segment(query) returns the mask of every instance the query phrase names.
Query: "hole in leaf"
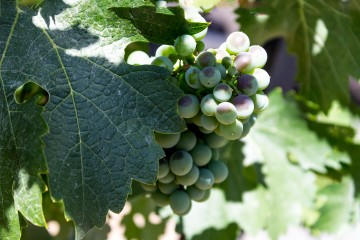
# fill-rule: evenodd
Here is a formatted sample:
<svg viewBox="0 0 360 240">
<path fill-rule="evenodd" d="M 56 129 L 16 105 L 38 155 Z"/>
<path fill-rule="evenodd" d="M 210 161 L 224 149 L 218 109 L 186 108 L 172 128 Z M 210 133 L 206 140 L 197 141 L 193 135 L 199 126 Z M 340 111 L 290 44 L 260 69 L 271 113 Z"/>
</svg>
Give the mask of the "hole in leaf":
<svg viewBox="0 0 360 240">
<path fill-rule="evenodd" d="M 36 96 L 36 104 L 42 106 L 46 105 L 47 101 L 48 103 L 49 96 L 48 92 L 41 87 L 37 84 L 33 82 L 27 82 L 16 89 L 15 94 L 15 98 L 16 102 L 20 104 L 24 103 L 28 101 L 32 98 Z"/>
</svg>

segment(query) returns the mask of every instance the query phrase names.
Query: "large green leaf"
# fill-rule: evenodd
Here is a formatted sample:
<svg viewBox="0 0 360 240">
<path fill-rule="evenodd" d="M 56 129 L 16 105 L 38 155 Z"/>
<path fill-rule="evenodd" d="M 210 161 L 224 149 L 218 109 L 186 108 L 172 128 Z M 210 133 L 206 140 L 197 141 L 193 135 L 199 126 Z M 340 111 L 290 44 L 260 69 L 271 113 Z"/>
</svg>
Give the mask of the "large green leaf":
<svg viewBox="0 0 360 240">
<path fill-rule="evenodd" d="M 183 94 L 165 79 L 170 75 L 164 68 L 151 66 L 135 67 L 124 64 L 116 65 L 102 58 L 88 58 L 83 54 L 78 55 L 68 49 L 81 51 L 91 44 L 107 58 L 108 48 L 100 43 L 98 37 L 82 28 L 80 24 L 71 28 L 55 17 L 68 10 L 58 8 L 56 1 L 46 0 L 41 11 L 16 8 L 15 1 L 7 1 L 1 0 L 1 52 L 6 51 L 2 54 L 1 67 L 2 100 L 6 98 L 11 104 L 1 101 L 1 131 L 3 135 L 1 148 L 6 150 L 1 158 L 5 162 L 1 169 L 8 174 L 15 171 L 14 161 L 5 161 L 5 156 L 16 158 L 16 154 L 8 152 L 17 146 L 14 139 L 31 140 L 31 145 L 25 146 L 28 158 L 35 156 L 41 160 L 41 148 L 40 136 L 43 132 L 43 123 L 34 109 L 24 105 L 17 106 L 13 101 L 13 93 L 16 87 L 30 80 L 44 87 L 51 94 L 43 115 L 49 126 L 49 134 L 45 137 L 46 147 L 45 153 L 48 161 L 50 189 L 54 200 L 63 200 L 67 217 L 75 222 L 76 238 L 80 239 L 94 226 L 102 227 L 108 210 L 120 212 L 130 191 L 131 178 L 142 182 L 151 183 L 155 181 L 158 167 L 157 160 L 164 156 L 164 152 L 154 139 L 153 131 L 166 132 L 178 132 L 185 129 L 185 124 L 176 113 L 176 100 Z M 7 191 L 1 194 L 6 197 L 6 204 L 10 210 L 11 182 L 2 182 Z M 10 115 L 24 115 L 25 119 L 31 122 L 29 127 L 20 121 L 20 117 L 10 122 Z M 18 138 L 11 130 L 10 125 L 19 131 L 22 138 Z M 119 34 L 130 34 L 125 30 L 129 23 L 119 30 Z M 35 168 L 39 166 L 32 161 L 31 167 Z M 16 218 L 13 214 L 9 221 Z M 11 174 L 13 179 L 18 176 Z M 12 180 L 7 176 L 6 181 Z"/>
<path fill-rule="evenodd" d="M 253 43 L 262 44 L 271 39 L 277 37 L 284 37 L 288 45 L 290 52 L 296 54 L 298 62 L 298 81 L 300 82 L 301 92 L 304 96 L 320 105 L 322 109 L 327 110 L 330 108 L 332 100 L 338 100 L 342 103 L 349 103 L 349 74 L 360 78 L 360 37 L 353 30 L 359 27 L 354 24 L 355 19 L 350 17 L 360 16 L 360 5 L 359 1 L 351 1 L 349 5 L 347 1 L 333 0 L 324 1 L 320 0 L 286 0 L 280 1 L 264 0 L 259 4 L 259 8 L 250 10 L 242 9 L 237 10 L 242 28 L 244 32 L 248 33 Z"/>
</svg>

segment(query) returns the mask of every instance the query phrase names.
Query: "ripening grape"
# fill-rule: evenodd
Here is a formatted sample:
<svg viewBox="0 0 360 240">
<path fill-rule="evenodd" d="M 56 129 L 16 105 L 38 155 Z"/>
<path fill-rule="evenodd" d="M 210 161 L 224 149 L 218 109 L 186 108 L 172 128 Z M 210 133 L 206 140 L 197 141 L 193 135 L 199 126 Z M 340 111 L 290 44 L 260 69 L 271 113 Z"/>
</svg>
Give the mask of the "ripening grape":
<svg viewBox="0 0 360 240">
<path fill-rule="evenodd" d="M 175 151 L 170 157 L 169 161 L 169 165 L 171 172 L 178 176 L 181 176 L 187 174 L 191 169 L 193 164 L 193 160 L 191 155 L 188 152 L 184 151 Z"/>
<path fill-rule="evenodd" d="M 224 83 L 218 83 L 213 90 L 213 95 L 216 100 L 220 102 L 225 102 L 229 100 L 232 96 L 233 90 L 230 86 Z"/>
<path fill-rule="evenodd" d="M 164 183 L 169 183 L 175 180 L 175 175 L 171 172 L 169 172 L 166 176 L 162 178 L 158 178 L 158 181 Z"/>
<path fill-rule="evenodd" d="M 224 181 L 227 178 L 228 174 L 228 169 L 224 162 L 220 161 L 210 161 L 210 163 L 208 165 L 208 169 L 213 173 L 214 177 L 214 182 L 216 183 L 220 183 Z"/>
<path fill-rule="evenodd" d="M 245 33 L 241 32 L 233 32 L 227 37 L 226 42 L 226 50 L 231 54 L 237 54 L 241 52 L 244 52 L 248 50 L 250 45 L 250 41 L 248 37 Z"/>
<path fill-rule="evenodd" d="M 215 133 L 211 133 L 206 135 L 205 134 L 204 139 L 205 143 L 213 150 L 214 149 L 220 148 L 224 146 L 228 143 L 228 140 L 223 137 L 222 137 Z"/>
<path fill-rule="evenodd" d="M 189 118 L 193 117 L 199 112 L 200 106 L 199 99 L 198 101 L 197 97 L 191 94 L 186 94 L 178 100 L 178 107 L 179 115 L 183 118 Z"/>
<path fill-rule="evenodd" d="M 252 100 L 249 96 L 241 94 L 239 95 L 237 95 L 232 101 L 232 102 L 236 109 L 237 113 L 237 117 L 241 119 L 245 119 L 247 118 L 253 113 L 254 109 L 254 104 Z"/>
<path fill-rule="evenodd" d="M 184 186 L 190 186 L 194 184 L 197 180 L 199 176 L 199 168 L 195 165 L 193 165 L 190 171 L 190 172 L 185 175 L 181 176 L 176 176 L 176 182 Z"/>
<path fill-rule="evenodd" d="M 266 109 L 269 103 L 269 100 L 267 96 L 261 91 L 251 97 L 254 103 L 254 111 L 256 112 L 260 112 Z"/>
<path fill-rule="evenodd" d="M 206 51 L 204 52 L 202 52 L 197 56 L 196 61 L 197 66 L 201 67 L 199 68 L 204 68 L 210 66 L 215 66 L 216 62 L 216 59 L 213 53 Z"/>
<path fill-rule="evenodd" d="M 235 122 L 229 125 L 226 125 L 220 124 L 220 130 L 221 136 L 222 136 L 229 140 L 236 140 L 240 138 L 242 134 L 243 130 L 243 126 L 241 122 L 238 120 L 235 121 Z"/>
<path fill-rule="evenodd" d="M 180 138 L 180 133 L 170 134 L 164 134 L 155 132 L 155 138 L 158 144 L 163 148 L 170 148 L 176 145 L 178 142 Z"/>
<path fill-rule="evenodd" d="M 169 204 L 174 213 L 178 215 L 183 215 L 187 213 L 190 210 L 191 206 L 191 200 L 189 196 L 185 191 L 179 190 L 171 194 L 169 201 Z"/>
<path fill-rule="evenodd" d="M 200 168 L 199 172 L 199 177 L 195 184 L 195 186 L 202 190 L 206 190 L 211 188 L 213 186 L 214 182 L 214 176 L 212 172 L 208 169 L 204 168 Z"/>
<path fill-rule="evenodd" d="M 265 49 L 258 45 L 254 45 L 249 47 L 249 51 L 248 51 L 252 56 L 252 64 L 257 68 L 262 68 L 266 64 L 267 58 L 267 53 L 266 53 Z"/>
<path fill-rule="evenodd" d="M 186 151 L 188 151 L 192 150 L 195 146 L 197 142 L 197 140 L 196 135 L 192 132 L 188 130 L 181 133 L 180 138 L 178 142 L 175 146 L 175 148 Z"/>
<path fill-rule="evenodd" d="M 251 63 L 252 59 L 252 55 L 250 53 L 246 52 L 241 52 L 235 57 L 234 62 L 234 67 L 240 72 L 244 72 L 244 70 L 252 69 L 255 67 L 252 67 Z"/>
<path fill-rule="evenodd" d="M 222 124 L 229 124 L 234 123 L 237 117 L 237 111 L 235 107 L 232 103 L 228 102 L 222 102 L 217 106 L 215 114 L 217 120 Z"/>
<path fill-rule="evenodd" d="M 221 74 L 217 68 L 212 66 L 208 66 L 210 67 L 206 67 L 201 70 L 199 76 L 200 81 L 202 84 L 203 85 L 208 88 L 211 88 L 215 86 L 221 81 Z"/>
<path fill-rule="evenodd" d="M 268 73 L 264 70 L 260 68 L 256 68 L 250 73 L 257 79 L 258 85 L 258 90 L 262 90 L 268 87 L 268 86 L 270 82 L 270 77 Z"/>
<path fill-rule="evenodd" d="M 213 95 L 214 94 L 209 94 L 202 98 L 200 105 L 201 110 L 204 115 L 210 116 L 214 116 L 216 111 L 216 109 L 218 105 Z"/>
<path fill-rule="evenodd" d="M 128 58 L 127 59 L 127 63 L 131 65 L 145 65 L 150 64 L 150 58 L 148 54 L 144 52 L 139 50 L 140 51 L 135 51 L 129 54 Z"/>
<path fill-rule="evenodd" d="M 258 84 L 257 80 L 254 76 L 247 74 L 246 74 L 239 76 L 237 79 L 237 88 L 243 93 L 249 96 L 251 96 L 255 94 L 257 92 L 258 88 Z"/>
<path fill-rule="evenodd" d="M 206 190 L 202 190 L 197 187 L 194 185 L 187 187 L 187 189 L 186 190 L 192 200 L 196 201 L 200 201 L 201 200 L 205 197 L 206 193 Z"/>
<path fill-rule="evenodd" d="M 158 190 L 154 192 L 151 195 L 152 198 L 157 206 L 162 207 L 167 207 L 165 206 L 169 205 L 169 195 L 167 195 L 163 193 Z"/>
<path fill-rule="evenodd" d="M 176 189 L 177 191 L 178 186 L 177 184 L 173 182 L 167 183 L 163 183 L 159 182 L 158 185 L 158 189 L 163 193 L 169 195 L 175 191 Z"/>
<path fill-rule="evenodd" d="M 215 117 L 207 116 L 203 114 L 202 113 L 201 119 L 201 123 L 202 127 L 209 131 L 214 131 L 219 125 L 219 123 Z"/>
<path fill-rule="evenodd" d="M 174 47 L 176 51 L 180 56 L 185 57 L 189 56 L 195 51 L 196 47 L 196 41 L 193 36 L 187 35 L 183 35 L 179 37 L 175 40 L 175 42 Z"/>
<path fill-rule="evenodd" d="M 177 53 L 174 47 L 175 46 L 169 45 L 161 45 L 161 46 L 157 48 L 155 55 L 155 57 L 165 56 L 168 57 L 172 55 L 177 55 Z"/>
<path fill-rule="evenodd" d="M 167 176 L 169 172 L 169 168 L 168 161 L 164 158 L 163 158 L 159 160 L 159 168 L 157 177 L 159 178 L 163 178 Z"/>
<path fill-rule="evenodd" d="M 185 76 L 185 80 L 188 85 L 192 88 L 197 89 L 199 89 L 204 86 L 200 83 L 199 77 L 200 69 L 196 67 L 191 67 L 186 71 Z"/>
<path fill-rule="evenodd" d="M 174 68 L 174 66 L 172 62 L 168 57 L 164 56 L 158 56 L 160 57 L 156 57 L 151 63 L 151 65 L 160 66 L 165 68 L 172 72 Z"/>
<path fill-rule="evenodd" d="M 226 51 L 219 49 L 217 49 L 216 52 L 215 56 L 217 64 L 218 63 L 222 63 L 222 62 L 225 57 L 231 59 L 231 58 L 230 54 Z"/>
<path fill-rule="evenodd" d="M 202 143 L 198 143 L 195 147 L 194 149 L 189 152 L 192 157 L 194 164 L 198 166 L 204 166 L 209 163 L 210 159 L 211 161 L 212 153 L 211 148 L 207 145 Z"/>
</svg>

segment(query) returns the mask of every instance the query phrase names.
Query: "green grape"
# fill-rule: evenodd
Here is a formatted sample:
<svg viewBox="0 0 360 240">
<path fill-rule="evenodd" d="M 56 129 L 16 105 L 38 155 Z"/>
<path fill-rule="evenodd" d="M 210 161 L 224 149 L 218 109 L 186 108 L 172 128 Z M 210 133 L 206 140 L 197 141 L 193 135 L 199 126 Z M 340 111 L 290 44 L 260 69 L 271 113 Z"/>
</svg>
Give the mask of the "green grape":
<svg viewBox="0 0 360 240">
<path fill-rule="evenodd" d="M 237 117 L 241 119 L 245 119 L 249 117 L 253 113 L 254 109 L 254 104 L 252 100 L 249 96 L 241 94 L 239 95 L 237 95 L 232 101 L 232 102 L 235 107 L 237 111 Z"/>
<path fill-rule="evenodd" d="M 174 46 L 176 51 L 180 56 L 185 57 L 189 56 L 195 51 L 196 47 L 196 41 L 193 36 L 187 35 L 181 35 L 183 36 L 179 36 L 175 41 L 175 42 Z"/>
<path fill-rule="evenodd" d="M 198 143 L 195 147 L 194 149 L 189 152 L 192 157 L 194 164 L 198 166 L 204 166 L 209 163 L 210 159 L 211 161 L 212 153 L 211 148 L 207 145 L 202 143 Z"/>
<path fill-rule="evenodd" d="M 242 52 L 235 57 L 234 62 L 234 66 L 237 70 L 237 71 L 241 72 L 245 72 L 247 69 L 248 71 L 256 67 L 251 64 L 252 59 L 252 55 L 250 53 L 246 52 Z"/>
<path fill-rule="evenodd" d="M 196 135 L 192 132 L 188 130 L 183 132 L 182 132 L 178 143 L 175 146 L 175 148 L 186 151 L 190 151 L 191 150 L 196 146 L 197 140 Z"/>
<path fill-rule="evenodd" d="M 127 63 L 131 65 L 143 65 L 150 64 L 150 58 L 148 54 L 144 52 L 139 50 L 140 51 L 135 51 L 129 54 L 129 55 L 127 59 Z"/>
<path fill-rule="evenodd" d="M 172 62 L 169 57 L 164 56 L 161 56 L 154 58 L 152 62 L 151 61 L 151 65 L 163 67 L 170 71 L 171 72 L 173 71 L 174 67 L 173 63 Z"/>
<path fill-rule="evenodd" d="M 164 134 L 155 132 L 155 139 L 159 145 L 163 148 L 170 148 L 176 145 L 178 142 L 180 138 L 180 133 L 170 134 Z"/>
<path fill-rule="evenodd" d="M 193 165 L 190 171 L 190 172 L 183 176 L 176 176 L 176 182 L 184 186 L 190 186 L 194 184 L 197 180 L 199 176 L 199 168 L 195 165 Z"/>
<path fill-rule="evenodd" d="M 169 205 L 170 200 L 170 196 L 165 194 L 164 194 L 158 190 L 154 192 L 151 195 L 152 198 L 157 206 L 162 207 L 167 207 L 165 206 Z"/>
<path fill-rule="evenodd" d="M 195 22 L 206 23 L 205 17 L 204 19 L 195 8 L 184 8 L 184 11 L 185 19 L 190 22 Z M 202 39 L 206 36 L 208 28 L 205 28 L 205 29 L 198 33 L 192 35 L 196 40 L 200 40 Z"/>
<path fill-rule="evenodd" d="M 205 190 L 205 195 L 200 199 L 196 201 L 198 202 L 203 202 L 209 199 L 211 193 L 211 189 L 207 189 L 209 190 Z"/>
<path fill-rule="evenodd" d="M 210 161 L 210 162 L 208 165 L 208 169 L 213 173 L 214 177 L 214 183 L 220 183 L 224 181 L 227 178 L 228 174 L 228 169 L 225 163 L 221 161 Z"/>
<path fill-rule="evenodd" d="M 230 124 L 234 123 L 237 117 L 237 111 L 235 107 L 232 103 L 228 102 L 222 102 L 217 106 L 215 114 L 217 120 L 222 124 Z"/>
<path fill-rule="evenodd" d="M 225 57 L 230 59 L 231 61 L 231 57 L 230 54 L 226 51 L 219 49 L 217 49 L 216 52 L 215 56 L 217 63 L 222 63 L 222 62 Z"/>
<path fill-rule="evenodd" d="M 185 76 L 185 80 L 186 82 L 191 88 L 196 89 L 200 89 L 202 86 L 201 81 L 200 83 L 199 77 L 200 69 L 199 69 L 196 67 L 191 67 L 186 71 Z"/>
<path fill-rule="evenodd" d="M 212 148 L 212 156 L 211 160 L 218 160 L 220 157 L 220 150 L 217 148 Z"/>
<path fill-rule="evenodd" d="M 213 90 L 213 95 L 216 100 L 220 102 L 225 102 L 229 100 L 232 96 L 233 89 L 228 85 L 224 83 L 218 83 Z"/>
<path fill-rule="evenodd" d="M 270 82 L 270 77 L 268 73 L 264 70 L 260 68 L 255 68 L 251 74 L 252 75 L 257 79 L 258 85 L 258 90 L 262 90 L 268 87 L 268 86 Z"/>
<path fill-rule="evenodd" d="M 159 160 L 159 169 L 158 173 L 157 178 L 163 178 L 167 176 L 169 172 L 169 168 L 168 161 L 164 158 L 163 158 Z"/>
<path fill-rule="evenodd" d="M 193 123 L 199 127 L 202 127 L 201 121 L 202 111 L 199 111 L 199 113 L 197 115 L 190 119 L 192 123 Z"/>
<path fill-rule="evenodd" d="M 169 183 L 175 180 L 175 175 L 171 172 L 169 172 L 166 176 L 162 178 L 158 178 L 158 182 L 165 183 Z"/>
<path fill-rule="evenodd" d="M 212 133 L 204 136 L 204 140 L 207 145 L 212 149 L 215 149 L 223 147 L 228 143 L 228 140 L 223 137 L 216 134 L 217 133 Z"/>
<path fill-rule="evenodd" d="M 241 52 L 244 52 L 248 50 L 250 45 L 250 41 L 248 37 L 245 33 L 241 32 L 233 32 L 227 37 L 226 42 L 226 50 L 231 54 L 237 54 Z"/>
<path fill-rule="evenodd" d="M 241 122 L 238 120 L 236 120 L 233 124 L 227 125 L 220 124 L 220 130 L 221 136 L 222 136 L 229 140 L 236 140 L 240 138 L 242 134 L 243 130 L 243 126 Z"/>
<path fill-rule="evenodd" d="M 234 67 L 236 66 L 229 66 L 227 70 L 227 75 L 229 75 L 231 77 L 235 76 L 238 72 L 236 68 Z"/>
<path fill-rule="evenodd" d="M 224 57 L 222 60 L 221 64 L 227 69 L 231 66 L 232 66 L 233 62 L 231 58 L 232 57 Z"/>
<path fill-rule="evenodd" d="M 193 164 L 193 160 L 191 155 L 188 152 L 184 151 L 175 151 L 171 156 L 169 160 L 169 165 L 171 172 L 178 176 L 182 176 L 188 173 L 191 169 Z"/>
<path fill-rule="evenodd" d="M 158 185 L 158 189 L 163 193 L 169 195 L 173 193 L 173 192 L 177 190 L 178 186 L 179 185 L 174 182 L 167 183 L 163 183 L 159 182 Z"/>
<path fill-rule="evenodd" d="M 261 91 L 251 97 L 254 103 L 254 112 L 260 112 L 264 110 L 268 107 L 269 101 L 268 97 Z"/>
<path fill-rule="evenodd" d="M 213 186 L 214 182 L 214 176 L 212 172 L 209 169 L 205 168 L 200 168 L 199 171 L 199 177 L 195 184 L 195 186 L 202 190 L 206 190 L 211 188 Z"/>
<path fill-rule="evenodd" d="M 212 66 L 211 66 L 203 68 L 200 72 L 199 75 L 200 82 L 203 83 L 201 84 L 208 88 L 211 88 L 215 86 L 221 81 L 221 74 L 217 68 Z"/>
<path fill-rule="evenodd" d="M 257 115 L 256 114 L 252 114 L 249 119 L 249 120 L 251 127 L 253 127 L 257 119 Z"/>
<path fill-rule="evenodd" d="M 205 127 L 200 127 L 197 129 L 201 130 L 199 131 L 205 134 L 208 134 L 213 132 L 213 130 L 209 130 L 204 128 Z"/>
<path fill-rule="evenodd" d="M 194 185 L 187 187 L 187 189 L 186 190 L 191 199 L 195 201 L 199 201 L 204 198 L 206 194 L 206 190 L 202 190 L 197 187 Z"/>
<path fill-rule="evenodd" d="M 161 45 L 161 46 L 157 48 L 155 55 L 157 57 L 163 56 L 170 57 L 172 55 L 177 55 L 177 53 L 174 47 L 175 46 L 169 45 Z"/>
<path fill-rule="evenodd" d="M 199 68 L 204 68 L 210 66 L 215 66 L 216 62 L 216 59 L 213 53 L 206 51 L 204 52 L 202 52 L 197 56 L 196 61 L 197 66 L 201 67 Z"/>
<path fill-rule="evenodd" d="M 220 50 L 228 52 L 226 48 L 226 42 L 224 42 L 221 44 L 220 45 L 218 49 L 220 49 Z"/>
<path fill-rule="evenodd" d="M 221 78 L 221 79 L 225 79 L 226 77 L 226 69 L 221 63 L 217 63 L 215 66 L 218 71 L 220 72 Z"/>
<path fill-rule="evenodd" d="M 202 52 L 205 48 L 205 43 L 202 41 L 197 41 L 196 50 L 198 52 Z"/>
<path fill-rule="evenodd" d="M 254 76 L 247 74 L 246 74 L 239 76 L 237 79 L 237 88 L 243 93 L 249 96 L 251 96 L 255 94 L 257 92 L 258 88 L 258 84 L 257 80 Z"/>
<path fill-rule="evenodd" d="M 143 183 L 140 183 L 141 186 L 145 191 L 150 192 L 155 192 L 157 190 L 157 186 L 156 185 L 152 185 Z"/>
<path fill-rule="evenodd" d="M 265 50 L 265 49 L 258 45 L 254 45 L 249 47 L 249 51 L 247 52 L 251 53 L 252 57 L 252 64 L 257 68 L 262 68 L 266 64 L 267 58 L 267 54 Z"/>
<path fill-rule="evenodd" d="M 167 2 L 164 0 L 157 0 L 156 3 L 156 9 L 163 8 L 167 8 Z"/>
<path fill-rule="evenodd" d="M 246 137 L 249 133 L 251 128 L 251 122 L 248 120 L 247 122 L 243 123 L 243 131 L 241 137 L 242 138 Z"/>
<path fill-rule="evenodd" d="M 187 213 L 190 210 L 191 206 L 191 201 L 190 197 L 186 192 L 182 190 L 178 190 L 171 194 L 169 201 L 170 206 L 174 213 L 178 215 L 183 215 Z"/>
<path fill-rule="evenodd" d="M 195 95 L 190 94 L 186 94 L 178 100 L 178 107 L 179 115 L 183 118 L 190 118 L 196 116 L 196 115 L 199 111 L 200 107 L 200 105 L 199 101 Z"/>
<path fill-rule="evenodd" d="M 213 95 L 214 94 L 209 94 L 202 98 L 200 105 L 201 110 L 204 115 L 209 116 L 214 116 L 216 111 L 216 109 L 218 105 Z"/>
<path fill-rule="evenodd" d="M 201 121 L 202 127 L 209 131 L 214 131 L 219 125 L 219 123 L 215 117 L 213 117 L 207 116 L 203 114 L 201 117 Z"/>
</svg>

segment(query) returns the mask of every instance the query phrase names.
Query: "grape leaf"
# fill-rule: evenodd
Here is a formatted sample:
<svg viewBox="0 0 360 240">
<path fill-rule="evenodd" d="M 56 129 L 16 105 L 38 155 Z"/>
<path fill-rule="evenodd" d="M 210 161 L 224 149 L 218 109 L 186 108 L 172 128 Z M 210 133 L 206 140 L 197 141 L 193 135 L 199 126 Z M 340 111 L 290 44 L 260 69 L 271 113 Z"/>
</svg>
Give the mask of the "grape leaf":
<svg viewBox="0 0 360 240">
<path fill-rule="evenodd" d="M 149 183 L 155 182 L 158 165 L 157 160 L 164 156 L 164 152 L 154 139 L 153 131 L 166 132 L 179 132 L 185 130 L 185 122 L 176 114 L 176 101 L 183 93 L 166 80 L 170 73 L 163 68 L 152 66 L 135 67 L 124 64 L 113 64 L 102 58 L 88 58 L 84 56 L 77 56 L 68 51 L 70 47 L 80 51 L 84 46 L 82 40 L 91 45 L 97 44 L 97 50 L 102 51 L 107 47 L 93 41 L 98 38 L 79 26 L 68 29 L 61 29 L 63 22 L 50 20 L 48 25 L 43 17 L 57 14 L 48 12 L 43 16 L 42 11 L 15 8 L 16 1 L 1 1 L 1 7 L 5 14 L 1 15 L 1 27 L 6 20 L 12 27 L 11 31 L 1 33 L 1 47 L 6 46 L 6 54 L 2 56 L 1 77 L 3 86 L 13 89 L 30 79 L 49 92 L 50 98 L 43 115 L 49 126 L 49 133 L 45 138 L 46 146 L 45 153 L 48 163 L 50 191 L 54 200 L 63 200 L 67 217 L 75 222 L 76 239 L 80 239 L 94 226 L 102 227 L 108 210 L 119 212 L 123 207 L 130 190 L 131 179 Z M 39 137 L 28 135 L 22 123 L 17 121 L 17 125 L 24 138 L 41 147 Z M 1 102 L 1 116 L 8 116 L 8 105 Z M 29 111 L 36 112 L 23 106 L 20 110 L 30 121 Z M 49 0 L 44 2 L 43 8 L 47 9 L 55 3 Z M 9 142 L 9 136 L 1 145 L 14 147 Z M 36 119 L 32 124 L 39 128 L 42 122 Z M 8 129 L 9 121 L 3 121 L 5 125 L 1 129 Z M 7 92 L 6 97 L 12 100 L 11 92 Z M 9 166 L 3 170 L 10 172 Z M 38 134 L 35 130 L 32 134 Z"/>
<path fill-rule="evenodd" d="M 320 0 L 301 0 L 295 1 L 291 0 L 281 1 L 277 1 L 265 0 L 260 3 L 257 9 L 238 9 L 239 19 L 243 31 L 249 35 L 254 44 L 262 44 L 266 41 L 276 37 L 284 37 L 288 45 L 289 51 L 297 55 L 298 65 L 298 80 L 300 84 L 301 93 L 310 100 L 318 103 L 323 110 L 327 111 L 330 107 L 333 100 L 337 100 L 344 104 L 349 103 L 349 74 L 360 78 L 360 37 L 352 30 L 358 27 L 350 16 L 360 16 L 360 4 L 356 1 L 350 1 L 351 5 L 346 2 L 335 0 L 324 1 Z"/>
</svg>

